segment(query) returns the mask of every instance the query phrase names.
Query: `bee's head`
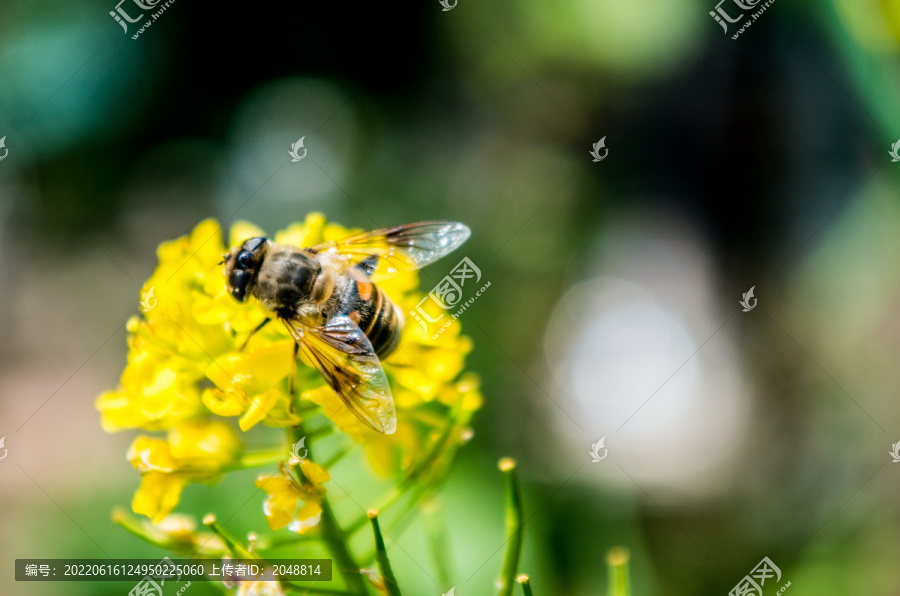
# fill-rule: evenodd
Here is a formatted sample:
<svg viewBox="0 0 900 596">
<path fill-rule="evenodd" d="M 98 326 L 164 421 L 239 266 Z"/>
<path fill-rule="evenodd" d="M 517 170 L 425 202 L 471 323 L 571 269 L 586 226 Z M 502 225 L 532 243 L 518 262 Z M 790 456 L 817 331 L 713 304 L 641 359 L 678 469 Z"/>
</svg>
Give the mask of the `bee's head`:
<svg viewBox="0 0 900 596">
<path fill-rule="evenodd" d="M 256 280 L 268 247 L 268 240 L 263 237 L 256 237 L 247 240 L 232 249 L 224 258 L 226 280 L 228 292 L 239 302 L 245 302 Z"/>
</svg>

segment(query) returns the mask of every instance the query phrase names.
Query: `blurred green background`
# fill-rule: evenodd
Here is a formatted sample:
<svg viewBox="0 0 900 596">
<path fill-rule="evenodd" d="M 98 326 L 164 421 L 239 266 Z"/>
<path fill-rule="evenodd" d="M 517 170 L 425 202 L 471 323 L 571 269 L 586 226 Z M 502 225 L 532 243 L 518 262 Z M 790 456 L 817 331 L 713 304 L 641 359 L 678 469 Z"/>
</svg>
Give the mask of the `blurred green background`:
<svg viewBox="0 0 900 596">
<path fill-rule="evenodd" d="M 124 457 L 134 433 L 104 434 L 92 402 L 116 383 L 126 355 L 124 322 L 138 311 L 139 288 L 156 265 L 155 246 L 187 232 L 202 218 L 248 219 L 272 232 L 316 209 L 343 225 L 373 228 L 428 219 L 461 220 L 474 230 L 463 250 L 492 285 L 459 320 L 476 345 L 466 367 L 482 375 L 485 404 L 442 496 L 457 596 L 492 595 L 504 544 L 502 483 L 495 461 L 506 454 L 518 460 L 528 517 L 523 565 L 539 595 L 605 595 L 604 553 L 615 544 L 630 549 L 634 595 L 723 596 L 765 555 L 778 565 L 792 595 L 900 594 L 899 480 L 888 450 L 900 437 L 900 316 L 900 177 L 887 152 L 900 135 L 900 3 L 888 0 L 776 1 L 735 41 L 710 17 L 714 0 L 591 0 L 467 2 L 445 12 L 437 0 L 414 5 L 204 4 L 176 1 L 135 41 L 109 15 L 116 3 L 4 0 L 0 7 L 0 131 L 9 152 L 0 165 L 0 427 L 9 456 L 0 463 L 0 594 L 29 595 L 125 594 L 131 586 L 117 583 L 15 583 L 15 558 L 164 556 L 111 523 L 111 509 L 129 504 L 139 476 Z M 265 525 L 251 472 L 231 475 L 216 487 L 189 486 L 179 512 L 237 514 L 227 525 L 236 535 Z M 409 595 L 438 595 L 420 519 L 387 547 Z M 423 288 L 432 287 L 453 265 L 452 259 L 423 271 Z M 310 158 L 293 164 L 286 152 L 303 135 Z M 595 164 L 587 152 L 604 135 L 610 156 Z M 737 301 L 753 285 L 759 307 L 744 314 Z M 587 451 L 603 436 L 610 455 L 594 464 Z M 211 585 L 195 584 L 189 594 L 215 593 Z"/>
</svg>

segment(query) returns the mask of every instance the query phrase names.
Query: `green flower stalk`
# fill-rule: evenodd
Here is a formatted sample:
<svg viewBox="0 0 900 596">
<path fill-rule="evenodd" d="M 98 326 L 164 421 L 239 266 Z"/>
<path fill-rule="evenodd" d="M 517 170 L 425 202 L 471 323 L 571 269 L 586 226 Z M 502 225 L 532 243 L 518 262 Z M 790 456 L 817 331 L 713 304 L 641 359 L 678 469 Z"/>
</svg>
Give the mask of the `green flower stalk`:
<svg viewBox="0 0 900 596">
<path fill-rule="evenodd" d="M 441 586 L 452 586 L 451 573 L 448 565 L 449 551 L 446 529 L 441 509 L 437 499 L 432 499 L 423 507 L 425 514 L 424 521 L 430 550 L 435 567 L 437 578 Z"/>
<path fill-rule="evenodd" d="M 631 592 L 628 563 L 629 561 L 629 553 L 627 549 L 620 547 L 616 547 L 609 550 L 606 556 L 609 578 L 608 596 L 631 596 Z"/>
<path fill-rule="evenodd" d="M 203 524 L 212 531 L 213 534 L 220 538 L 226 546 L 233 557 L 240 559 L 250 559 L 255 558 L 249 551 L 238 544 L 229 536 L 226 533 L 217 522 L 215 514 L 207 514 L 203 519 Z"/>
<path fill-rule="evenodd" d="M 501 575 L 499 596 L 512 596 L 516 581 L 516 577 L 523 544 L 524 516 L 520 487 L 516 471 L 516 462 L 511 458 L 504 458 L 499 461 L 498 467 L 503 472 L 506 489 L 506 513 L 507 547 Z"/>
<path fill-rule="evenodd" d="M 386 591 L 389 596 L 402 596 L 400 589 L 391 567 L 379 523 L 378 518 L 378 514 L 376 510 L 370 510 L 367 515 L 371 521 L 376 545 L 376 560 Z"/>
</svg>

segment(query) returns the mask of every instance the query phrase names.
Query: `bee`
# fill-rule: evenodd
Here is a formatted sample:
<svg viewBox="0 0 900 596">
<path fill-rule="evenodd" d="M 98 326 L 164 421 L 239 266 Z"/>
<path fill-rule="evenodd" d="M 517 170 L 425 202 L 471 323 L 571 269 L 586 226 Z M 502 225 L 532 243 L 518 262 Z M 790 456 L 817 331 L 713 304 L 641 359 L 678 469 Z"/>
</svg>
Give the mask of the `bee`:
<svg viewBox="0 0 900 596">
<path fill-rule="evenodd" d="M 294 363 L 300 349 L 349 410 L 371 429 L 390 435 L 396 430 L 396 414 L 390 389 L 381 362 L 398 348 L 404 324 L 403 313 L 374 281 L 421 268 L 441 258 L 459 247 L 470 235 L 469 227 L 457 222 L 436 221 L 404 225 L 365 233 L 303 249 L 277 244 L 264 237 L 251 238 L 232 248 L 223 261 L 228 293 L 241 304 L 253 296 L 273 314 L 253 330 L 243 343 L 242 349 L 254 334 L 275 318 L 283 323 L 294 340 Z M 289 380 L 292 405 L 294 398 L 294 373 Z"/>
</svg>

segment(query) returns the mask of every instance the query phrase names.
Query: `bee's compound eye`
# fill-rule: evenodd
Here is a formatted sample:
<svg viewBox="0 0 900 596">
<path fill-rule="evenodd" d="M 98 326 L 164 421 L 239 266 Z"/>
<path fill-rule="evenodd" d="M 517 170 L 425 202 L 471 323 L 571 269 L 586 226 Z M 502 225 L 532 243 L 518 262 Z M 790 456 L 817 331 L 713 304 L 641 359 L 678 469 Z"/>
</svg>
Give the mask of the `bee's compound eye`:
<svg viewBox="0 0 900 596">
<path fill-rule="evenodd" d="M 245 250 L 238 254 L 236 262 L 237 266 L 244 268 L 251 268 L 256 264 L 256 259 L 252 252 Z"/>
<path fill-rule="evenodd" d="M 228 287 L 233 297 L 238 301 L 242 303 L 246 301 L 247 297 L 247 289 L 252 276 L 249 272 L 242 270 L 235 269 L 230 273 L 228 281 Z"/>
</svg>

